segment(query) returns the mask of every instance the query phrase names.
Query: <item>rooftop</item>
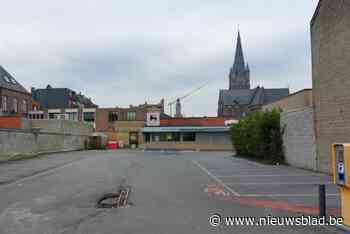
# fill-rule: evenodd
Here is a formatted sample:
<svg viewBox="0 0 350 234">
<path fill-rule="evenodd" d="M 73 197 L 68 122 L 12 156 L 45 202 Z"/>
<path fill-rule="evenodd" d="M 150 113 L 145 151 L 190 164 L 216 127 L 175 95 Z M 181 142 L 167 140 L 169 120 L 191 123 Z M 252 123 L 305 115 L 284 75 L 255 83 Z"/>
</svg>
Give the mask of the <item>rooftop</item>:
<svg viewBox="0 0 350 234">
<path fill-rule="evenodd" d="M 1 66 L 0 67 L 0 87 L 2 88 L 28 94 L 30 93 L 8 72 Z"/>
<path fill-rule="evenodd" d="M 147 133 L 153 133 L 172 132 L 226 132 L 230 131 L 230 127 L 226 126 L 204 126 L 169 126 L 165 127 L 146 127 L 142 129 L 142 132 Z"/>
</svg>

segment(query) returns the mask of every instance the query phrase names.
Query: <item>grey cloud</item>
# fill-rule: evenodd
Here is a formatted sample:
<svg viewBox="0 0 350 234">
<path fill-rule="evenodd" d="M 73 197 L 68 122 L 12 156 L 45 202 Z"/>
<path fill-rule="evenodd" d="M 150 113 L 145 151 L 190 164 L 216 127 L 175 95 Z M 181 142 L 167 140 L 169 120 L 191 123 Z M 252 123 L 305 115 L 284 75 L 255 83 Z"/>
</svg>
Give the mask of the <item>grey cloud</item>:
<svg viewBox="0 0 350 234">
<path fill-rule="evenodd" d="M 228 72 L 233 61 L 234 41 L 238 23 L 241 28 L 245 53 L 251 66 L 253 85 L 260 84 L 273 87 L 285 87 L 288 82 L 294 89 L 309 87 L 311 76 L 309 38 L 308 25 L 316 3 L 303 0 L 282 0 L 260 1 L 256 0 L 236 1 L 187 0 L 171 1 L 117 1 L 111 0 L 99 1 L 85 0 L 50 2 L 42 0 L 27 2 L 15 0 L 2 5 L 2 36 L 0 40 L 0 62 L 26 86 L 44 87 L 49 83 L 54 86 L 69 87 L 85 93 L 101 106 L 109 106 L 135 104 L 147 101 L 157 101 L 164 96 L 169 101 L 188 92 L 210 80 L 210 84 L 200 92 L 184 101 L 184 110 L 187 115 L 216 115 L 218 90 L 228 87 Z M 16 7 L 20 3 L 22 8 Z"/>
</svg>

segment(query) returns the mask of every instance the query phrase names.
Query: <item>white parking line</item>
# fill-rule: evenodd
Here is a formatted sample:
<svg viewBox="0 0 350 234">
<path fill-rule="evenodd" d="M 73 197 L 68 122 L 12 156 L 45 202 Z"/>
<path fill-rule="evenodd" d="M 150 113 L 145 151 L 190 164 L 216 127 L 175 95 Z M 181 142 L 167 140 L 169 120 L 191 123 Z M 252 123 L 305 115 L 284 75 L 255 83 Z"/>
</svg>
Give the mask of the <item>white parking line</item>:
<svg viewBox="0 0 350 234">
<path fill-rule="evenodd" d="M 260 182 L 262 183 L 256 182 L 236 182 L 238 183 L 232 182 L 234 183 L 225 183 L 228 185 L 317 185 L 321 184 L 330 185 L 334 183 L 332 182 Z"/>
<path fill-rule="evenodd" d="M 231 188 L 218 178 L 210 172 L 198 162 L 194 160 L 191 160 L 192 162 L 193 163 L 203 171 L 210 177 L 214 180 L 220 184 L 230 192 L 234 195 L 236 196 L 240 196 L 240 194 L 235 191 Z"/>
<path fill-rule="evenodd" d="M 219 175 L 216 177 L 221 178 L 233 178 L 250 177 L 310 177 L 325 176 L 327 175 L 323 175 L 307 174 L 285 174 L 281 175 L 275 174 L 257 175 L 259 174 L 253 175 L 251 174 L 247 175 L 237 174 L 233 174 L 235 175 Z"/>
<path fill-rule="evenodd" d="M 318 194 L 242 194 L 239 196 L 244 197 L 318 197 Z M 327 197 L 337 197 L 340 195 L 338 194 L 326 194 Z"/>
<path fill-rule="evenodd" d="M 54 167 L 53 167 L 42 172 L 37 173 L 33 175 L 22 178 L 6 184 L 0 186 L 0 189 L 8 187 L 15 185 L 22 186 L 24 182 L 26 182 L 43 176 L 48 175 L 57 171 L 71 166 L 76 163 L 77 163 L 82 160 L 84 160 L 84 158 L 80 159 L 61 164 L 60 166 Z"/>
</svg>

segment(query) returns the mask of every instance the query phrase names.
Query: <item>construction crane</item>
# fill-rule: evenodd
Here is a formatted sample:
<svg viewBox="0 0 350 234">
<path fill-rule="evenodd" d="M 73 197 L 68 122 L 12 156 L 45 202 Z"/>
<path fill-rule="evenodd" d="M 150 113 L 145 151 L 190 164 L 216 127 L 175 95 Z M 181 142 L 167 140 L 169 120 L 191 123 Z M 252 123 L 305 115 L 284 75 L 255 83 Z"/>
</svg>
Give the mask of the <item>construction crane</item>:
<svg viewBox="0 0 350 234">
<path fill-rule="evenodd" d="M 180 97 L 175 99 L 175 100 L 168 103 L 168 105 L 170 108 L 170 115 L 173 116 L 173 105 L 176 104 L 177 100 L 181 101 L 191 96 L 208 85 L 209 83 L 210 82 L 206 82 L 206 83 L 199 87 L 198 87 L 190 92 Z"/>
</svg>

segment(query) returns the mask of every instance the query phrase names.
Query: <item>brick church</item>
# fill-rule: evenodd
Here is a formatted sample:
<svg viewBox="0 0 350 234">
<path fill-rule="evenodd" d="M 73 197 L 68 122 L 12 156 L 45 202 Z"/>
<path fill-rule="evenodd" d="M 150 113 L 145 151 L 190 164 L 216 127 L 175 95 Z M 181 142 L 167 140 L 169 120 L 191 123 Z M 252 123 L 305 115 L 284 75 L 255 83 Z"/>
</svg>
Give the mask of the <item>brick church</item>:
<svg viewBox="0 0 350 234">
<path fill-rule="evenodd" d="M 250 113 L 261 110 L 261 107 L 266 104 L 279 100 L 289 95 L 289 88 L 266 89 L 263 87 L 258 87 L 251 89 L 250 84 L 250 70 L 249 65 L 245 63 L 240 33 L 238 32 L 237 42 L 234 63 L 230 70 L 229 77 L 229 90 L 220 90 L 218 106 L 218 117 L 230 117 L 238 119 L 245 116 Z"/>
</svg>

